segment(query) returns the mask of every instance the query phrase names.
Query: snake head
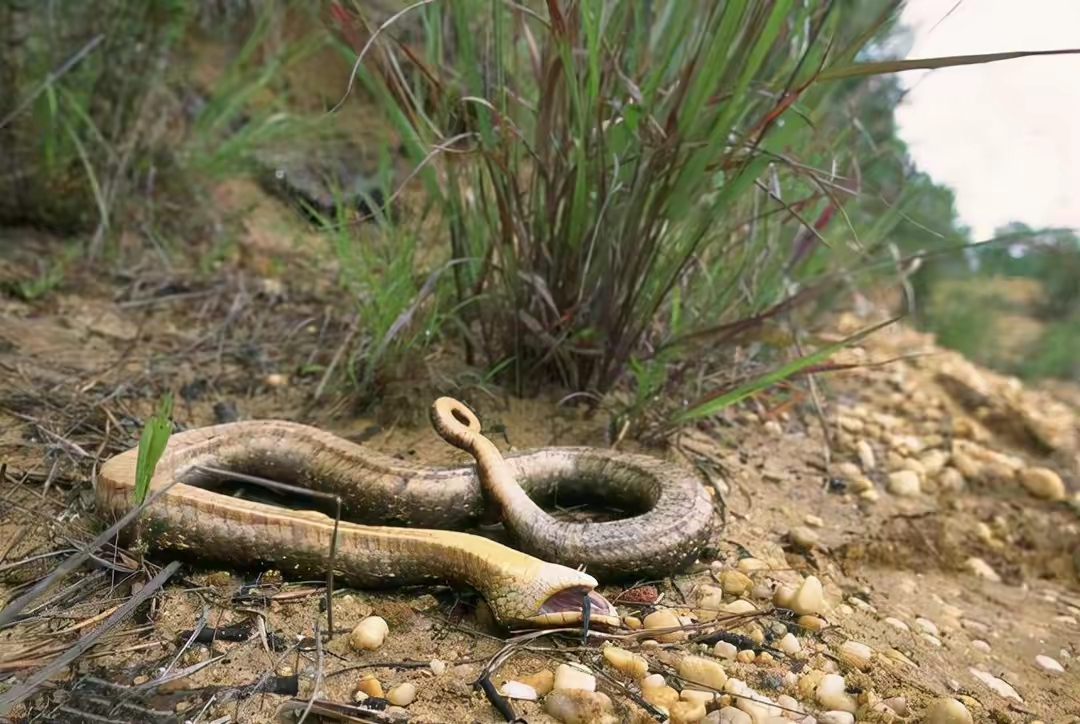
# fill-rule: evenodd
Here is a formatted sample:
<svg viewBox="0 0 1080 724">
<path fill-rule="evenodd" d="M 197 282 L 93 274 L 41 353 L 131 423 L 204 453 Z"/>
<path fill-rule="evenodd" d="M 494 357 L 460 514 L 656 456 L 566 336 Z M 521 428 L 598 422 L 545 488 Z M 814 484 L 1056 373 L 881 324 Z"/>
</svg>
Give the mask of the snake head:
<svg viewBox="0 0 1080 724">
<path fill-rule="evenodd" d="M 530 627 L 547 627 L 570 626 L 583 623 L 585 600 L 589 601 L 589 624 L 616 627 L 620 625 L 618 613 L 613 605 L 595 590 L 597 580 L 585 573 L 562 565 L 537 560 L 538 565 L 526 576 L 519 577 L 500 594 L 489 599 L 498 617 L 507 622 L 515 621 Z"/>
</svg>

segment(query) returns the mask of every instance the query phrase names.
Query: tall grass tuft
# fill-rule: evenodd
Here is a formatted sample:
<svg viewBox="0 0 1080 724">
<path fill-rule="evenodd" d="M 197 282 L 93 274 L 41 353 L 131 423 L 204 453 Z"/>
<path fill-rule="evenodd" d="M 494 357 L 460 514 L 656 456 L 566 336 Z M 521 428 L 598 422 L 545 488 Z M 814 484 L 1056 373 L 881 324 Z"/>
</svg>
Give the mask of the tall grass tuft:
<svg viewBox="0 0 1080 724">
<path fill-rule="evenodd" d="M 715 351 L 770 324 L 780 328 L 805 304 L 853 285 L 854 269 L 890 267 L 889 234 L 915 202 L 900 189 L 879 214 L 858 213 L 864 133 L 848 114 L 862 77 L 909 67 L 940 67 L 980 61 L 970 56 L 904 63 L 882 55 L 880 40 L 894 21 L 899 2 L 640 2 L 629 0 L 512 3 L 458 0 L 415 4 L 373 34 L 357 63 L 359 80 L 379 96 L 407 145 L 447 225 L 459 330 L 471 362 L 502 366 L 518 389 L 553 381 L 598 398 L 629 378 L 636 407 L 691 381 L 707 386 L 711 370 L 732 361 Z M 420 29 L 425 43 L 412 46 L 401 28 L 406 22 Z M 780 347 L 795 346 L 796 337 L 781 328 Z"/>
<path fill-rule="evenodd" d="M 419 159 L 440 148 L 449 159 L 429 176 L 447 219 L 465 342 L 489 365 L 510 358 L 516 379 L 556 380 L 575 390 L 607 392 L 629 371 L 645 377 L 645 360 L 687 335 L 760 314 L 790 295 L 792 280 L 822 246 L 823 220 L 832 216 L 843 192 L 831 148 L 812 139 L 813 103 L 823 103 L 828 95 L 804 89 L 837 32 L 840 15 L 823 3 L 641 3 L 613 0 L 591 3 L 548 2 L 544 8 L 466 0 L 415 9 L 428 39 L 421 50 L 382 51 L 376 84 Z M 807 151 L 807 159 L 792 156 L 791 148 Z M 813 228 L 808 238 L 796 234 L 804 226 Z"/>
</svg>

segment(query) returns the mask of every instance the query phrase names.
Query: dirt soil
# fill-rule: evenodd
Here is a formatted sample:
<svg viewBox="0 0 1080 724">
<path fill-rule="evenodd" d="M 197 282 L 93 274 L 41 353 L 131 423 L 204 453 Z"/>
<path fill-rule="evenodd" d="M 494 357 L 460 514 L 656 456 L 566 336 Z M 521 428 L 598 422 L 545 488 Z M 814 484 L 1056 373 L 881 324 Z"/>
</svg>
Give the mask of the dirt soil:
<svg viewBox="0 0 1080 724">
<path fill-rule="evenodd" d="M 803 644 L 799 655 L 724 662 L 726 671 L 767 695 L 792 694 L 812 713 L 822 710 L 783 674 L 839 670 L 861 702 L 860 721 L 918 721 L 929 702 L 944 695 L 962 701 L 977 722 L 1065 722 L 1080 717 L 1080 519 L 1077 508 L 1077 412 L 1064 394 L 1040 393 L 976 367 L 900 326 L 887 329 L 845 356 L 859 362 L 895 361 L 822 379 L 832 456 L 808 402 L 772 415 L 752 405 L 719 421 L 687 431 L 666 450 L 647 450 L 701 469 L 703 482 L 721 498 L 727 525 L 700 566 L 624 597 L 619 586 L 601 588 L 623 615 L 643 616 L 666 605 L 699 620 L 701 595 L 732 569 L 750 570 L 759 596 L 813 574 L 825 584 L 826 610 L 818 621 L 798 621 L 749 594 L 761 612 L 731 628 L 752 637 L 764 633 L 773 652 L 778 632 L 791 629 Z M 265 278 L 250 271 L 267 265 L 239 263 L 203 281 L 177 272 L 76 270 L 53 292 L 31 303 L 4 297 L 0 323 L 0 459 L 6 467 L 0 491 L 0 596 L 10 601 L 102 527 L 94 512 L 91 479 L 101 460 L 136 445 L 142 422 L 165 390 L 179 391 L 174 419 L 181 429 L 231 418 L 287 418 L 317 425 L 369 446 L 435 465 L 463 461 L 424 422 L 423 410 L 435 394 L 455 394 L 474 406 L 500 448 L 612 443 L 607 421 L 557 404 L 556 393 L 522 401 L 475 388 L 402 383 L 403 392 L 367 416 L 356 415 L 332 385 L 314 400 L 322 375 L 299 373 L 312 363 L 327 365 L 348 333 L 348 307 L 334 306 L 314 273 Z M 410 722 L 496 722 L 504 720 L 473 683 L 505 639 L 475 594 L 445 589 L 335 592 L 335 636 L 318 648 L 312 634 L 327 625 L 322 581 L 284 581 L 273 571 L 219 571 L 210 560 L 195 560 L 69 666 L 62 666 L 13 721 L 289 721 L 289 705 L 303 709 L 318 677 L 321 701 L 355 704 L 363 677 L 376 677 L 383 691 L 408 681 L 418 690 L 405 715 Z M 170 559 L 149 552 L 144 570 L 118 550 L 62 579 L 19 623 L 0 632 L 0 693 L 24 681 L 105 621 Z M 599 639 L 586 647 L 558 638 L 520 647 L 492 676 L 497 685 L 575 660 L 606 674 L 599 687 L 611 695 L 616 721 L 651 721 L 645 709 L 614 682 L 635 683 L 602 662 Z M 384 617 L 391 631 L 381 649 L 361 652 L 349 648 L 347 632 L 369 613 Z M 672 673 L 682 652 L 701 649 L 689 642 L 642 644 L 622 642 L 646 653 L 652 672 Z M 52 250 L 52 241 L 23 234 L 4 246 L 7 273 Z M 850 639 L 876 652 L 865 671 L 837 654 Z M 539 703 L 516 701 L 517 714 L 532 723 L 554 722 Z M 1050 493 L 1024 484 L 1038 467 L 1050 469 Z M 903 696 L 907 719 L 879 702 Z M 1035 657 L 1053 658 L 1064 670 L 1046 670 Z M 167 671 L 184 675 L 140 690 Z M 867 321 L 841 318 L 836 333 Z M 217 635 L 187 641 L 201 625 Z M 259 256 L 253 241 L 242 261 Z"/>
</svg>

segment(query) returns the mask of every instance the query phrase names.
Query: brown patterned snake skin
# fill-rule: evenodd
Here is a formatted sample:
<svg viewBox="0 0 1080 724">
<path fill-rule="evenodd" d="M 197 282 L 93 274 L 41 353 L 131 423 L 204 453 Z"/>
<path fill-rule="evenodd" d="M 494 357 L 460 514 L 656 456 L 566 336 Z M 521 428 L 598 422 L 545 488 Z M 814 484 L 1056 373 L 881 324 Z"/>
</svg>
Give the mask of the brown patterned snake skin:
<svg viewBox="0 0 1080 724">
<path fill-rule="evenodd" d="M 223 478 L 206 467 L 339 495 L 342 501 L 334 575 L 348 585 L 369 588 L 437 582 L 468 585 L 481 593 L 501 623 L 538 627 L 581 622 L 583 597 L 590 597 L 590 622 L 618 626 L 616 609 L 594 589 L 598 580 L 668 576 L 692 563 L 708 540 L 713 520 L 712 502 L 695 475 L 679 466 L 648 456 L 584 447 L 541 448 L 504 455 L 480 433 L 480 421 L 463 403 L 443 396 L 431 408 L 432 423 L 443 439 L 473 455 L 478 464 L 452 467 L 420 467 L 371 450 L 316 428 L 286 421 L 260 420 L 222 424 L 173 434 L 155 470 L 150 491 L 174 484 L 140 514 L 144 538 L 153 549 L 181 551 L 242 566 L 271 565 L 290 575 L 319 576 L 326 573 L 335 520 L 328 515 L 237 498 L 209 489 Z M 99 509 L 119 518 L 135 505 L 134 492 L 137 448 L 108 459 L 95 481 Z M 573 497 L 586 491 L 640 514 L 605 522 L 570 522 L 554 519 L 533 500 Z M 495 513 L 520 551 L 481 536 L 453 530 L 475 524 Z"/>
</svg>

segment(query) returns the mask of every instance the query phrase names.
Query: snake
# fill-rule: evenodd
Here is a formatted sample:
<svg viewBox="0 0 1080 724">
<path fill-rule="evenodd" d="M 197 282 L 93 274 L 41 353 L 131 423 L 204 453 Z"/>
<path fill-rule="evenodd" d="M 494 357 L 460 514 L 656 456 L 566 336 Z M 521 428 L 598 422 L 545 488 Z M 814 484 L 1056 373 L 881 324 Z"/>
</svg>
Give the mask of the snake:
<svg viewBox="0 0 1080 724">
<path fill-rule="evenodd" d="M 710 540 L 714 517 L 712 500 L 694 471 L 680 464 L 649 455 L 585 446 L 543 447 L 502 453 L 481 431 L 481 422 L 469 407 L 452 397 L 440 397 L 429 407 L 432 426 L 445 441 L 474 457 L 474 464 L 423 466 L 366 447 L 312 425 L 276 419 L 243 420 L 172 432 L 153 470 L 146 499 L 155 498 L 125 527 L 127 536 L 136 524 L 147 547 L 245 566 L 271 566 L 297 576 L 324 575 L 332 564 L 334 577 L 354 587 L 370 589 L 436 583 L 472 587 L 486 602 L 496 620 L 505 625 L 538 628 L 586 623 L 620 626 L 617 609 L 596 590 L 600 581 L 667 577 L 690 566 Z M 105 460 L 93 482 L 99 510 L 118 519 L 139 505 L 135 491 L 139 449 L 134 447 Z M 338 497 L 341 512 L 332 516 L 315 505 L 302 509 L 228 495 L 218 485 L 229 476 L 248 476 Z M 577 521 L 554 517 L 539 502 L 585 495 L 614 502 L 630 515 L 614 520 Z M 466 530 L 489 519 L 501 522 L 514 547 Z"/>
</svg>

